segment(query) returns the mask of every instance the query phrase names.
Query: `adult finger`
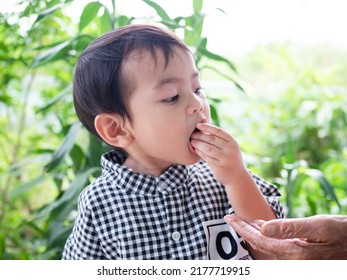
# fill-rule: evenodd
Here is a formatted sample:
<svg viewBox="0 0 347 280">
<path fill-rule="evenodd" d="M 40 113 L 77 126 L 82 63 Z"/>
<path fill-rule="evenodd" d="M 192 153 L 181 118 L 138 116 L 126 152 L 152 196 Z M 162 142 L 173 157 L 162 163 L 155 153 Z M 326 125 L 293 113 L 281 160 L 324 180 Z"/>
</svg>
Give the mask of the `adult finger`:
<svg viewBox="0 0 347 280">
<path fill-rule="evenodd" d="M 304 259 L 308 258 L 306 250 L 302 247 L 296 244 L 293 239 L 282 240 L 271 238 L 265 236 L 259 231 L 248 223 L 235 215 L 228 215 L 224 217 L 225 221 L 233 227 L 233 229 L 245 239 L 247 243 L 251 245 L 254 249 L 262 252 L 266 254 L 274 257 L 278 259 Z"/>
<path fill-rule="evenodd" d="M 302 247 L 307 253 L 307 259 L 319 259 L 342 260 L 346 260 L 347 258 L 347 248 L 340 243 L 332 242 L 312 243 L 312 242 L 300 239 L 296 239 L 295 242 L 297 245 Z"/>
<path fill-rule="evenodd" d="M 270 255 L 275 255 L 272 253 L 278 249 L 276 244 L 272 244 L 270 238 L 265 237 L 256 227 L 254 227 L 249 223 L 243 220 L 239 216 L 232 214 L 234 215 L 227 215 L 223 218 L 228 224 L 232 226 L 235 231 L 244 238 L 245 241 L 249 244 L 256 250 L 258 250 Z"/>
</svg>

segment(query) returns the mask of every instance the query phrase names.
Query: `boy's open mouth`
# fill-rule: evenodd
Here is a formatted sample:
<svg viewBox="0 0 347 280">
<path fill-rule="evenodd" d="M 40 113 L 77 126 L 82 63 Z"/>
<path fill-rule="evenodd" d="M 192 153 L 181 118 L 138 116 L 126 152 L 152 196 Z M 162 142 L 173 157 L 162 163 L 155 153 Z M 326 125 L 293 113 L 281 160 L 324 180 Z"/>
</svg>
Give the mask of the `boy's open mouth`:
<svg viewBox="0 0 347 280">
<path fill-rule="evenodd" d="M 195 125 L 195 128 L 192 132 L 190 137 L 189 140 L 190 142 L 192 139 L 192 135 L 197 132 L 200 132 L 200 128 L 199 130 Z M 201 122 L 202 123 L 206 123 L 207 121 L 204 117 L 199 123 Z"/>
<path fill-rule="evenodd" d="M 190 142 L 192 139 L 192 135 L 197 132 L 200 132 L 200 130 L 196 127 L 191 134 L 190 139 L 189 137 Z"/>
<path fill-rule="evenodd" d="M 192 140 L 192 135 L 195 133 L 200 131 L 196 126 L 195 128 L 192 132 L 189 138 L 189 144 L 188 142 L 189 149 L 193 154 L 197 153 L 195 152 L 195 148 L 193 146 L 191 142 Z"/>
<path fill-rule="evenodd" d="M 194 133 L 201 132 L 201 130 L 197 128 L 196 124 L 194 129 L 191 134 L 189 138 L 189 145 L 188 145 L 190 150 L 191 150 L 192 153 L 196 153 L 195 150 L 195 149 L 192 145 L 191 140 L 192 142 L 192 136 Z M 206 118 L 204 118 L 198 123 L 202 122 L 200 123 L 205 123 L 207 122 Z"/>
<path fill-rule="evenodd" d="M 196 127 L 193 132 L 192 134 L 196 132 L 201 132 L 199 131 L 201 130 Z"/>
</svg>

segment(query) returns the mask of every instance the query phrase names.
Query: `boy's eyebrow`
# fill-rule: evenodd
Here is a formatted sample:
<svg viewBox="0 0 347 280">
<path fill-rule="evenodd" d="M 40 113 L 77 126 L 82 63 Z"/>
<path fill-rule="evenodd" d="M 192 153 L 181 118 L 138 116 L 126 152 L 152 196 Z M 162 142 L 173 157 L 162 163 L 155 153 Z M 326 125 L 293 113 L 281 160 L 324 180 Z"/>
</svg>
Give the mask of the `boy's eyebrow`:
<svg viewBox="0 0 347 280">
<path fill-rule="evenodd" d="M 161 87 L 162 86 L 166 84 L 174 83 L 178 82 L 182 80 L 181 78 L 173 77 L 167 77 L 169 78 L 164 78 L 159 81 L 155 86 L 155 88 Z M 199 78 L 199 72 L 194 72 L 191 76 L 191 80 L 196 79 L 198 76 Z"/>
</svg>

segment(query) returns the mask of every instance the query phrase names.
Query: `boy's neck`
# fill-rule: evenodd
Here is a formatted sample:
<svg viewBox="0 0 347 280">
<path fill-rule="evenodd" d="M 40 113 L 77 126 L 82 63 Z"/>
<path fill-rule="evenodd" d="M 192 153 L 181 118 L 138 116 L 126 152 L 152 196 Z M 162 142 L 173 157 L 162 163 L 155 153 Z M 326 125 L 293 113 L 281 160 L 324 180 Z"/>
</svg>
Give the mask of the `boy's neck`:
<svg viewBox="0 0 347 280">
<path fill-rule="evenodd" d="M 127 168 L 131 168 L 134 172 L 148 175 L 157 177 L 164 173 L 171 165 L 172 167 L 172 163 L 168 163 L 166 164 L 163 162 L 158 162 L 157 160 L 153 159 L 138 158 L 136 159 L 130 155 L 128 155 L 126 160 L 124 161 L 123 165 L 127 167 Z"/>
</svg>

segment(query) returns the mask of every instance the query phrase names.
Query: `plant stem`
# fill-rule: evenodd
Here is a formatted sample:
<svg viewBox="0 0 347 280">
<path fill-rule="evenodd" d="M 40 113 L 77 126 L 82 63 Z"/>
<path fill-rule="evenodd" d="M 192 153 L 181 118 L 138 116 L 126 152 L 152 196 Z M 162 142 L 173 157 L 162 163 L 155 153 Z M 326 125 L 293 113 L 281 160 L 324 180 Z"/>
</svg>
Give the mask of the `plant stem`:
<svg viewBox="0 0 347 280">
<path fill-rule="evenodd" d="M 112 4 L 112 29 L 116 28 L 115 27 L 116 17 L 116 9 L 115 0 L 111 0 Z"/>
<path fill-rule="evenodd" d="M 20 117 L 19 122 L 18 129 L 15 142 L 13 146 L 11 158 L 9 165 L 10 168 L 17 162 L 20 149 L 21 149 L 22 138 L 24 133 L 25 127 L 26 118 L 28 102 L 29 95 L 33 82 L 35 79 L 35 72 L 31 72 L 28 76 L 29 80 L 24 92 L 24 96 L 23 105 L 20 112 Z M 9 193 L 13 181 L 13 177 L 10 172 L 8 172 L 3 188 L 1 197 L 2 201 L 0 215 L 0 228 L 2 224 L 6 213 L 7 205 L 9 198 Z"/>
</svg>

